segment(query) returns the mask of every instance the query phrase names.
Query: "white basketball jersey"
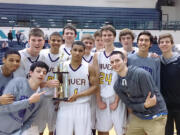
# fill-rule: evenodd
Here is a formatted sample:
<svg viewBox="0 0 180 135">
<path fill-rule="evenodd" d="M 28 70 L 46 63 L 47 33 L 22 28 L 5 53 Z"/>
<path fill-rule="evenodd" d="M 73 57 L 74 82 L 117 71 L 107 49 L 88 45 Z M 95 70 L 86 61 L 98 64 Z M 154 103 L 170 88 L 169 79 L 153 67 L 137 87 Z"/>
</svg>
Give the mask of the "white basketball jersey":
<svg viewBox="0 0 180 135">
<path fill-rule="evenodd" d="M 83 61 L 87 62 L 88 63 L 92 64 L 93 60 L 94 53 L 91 52 L 90 55 L 86 56 L 88 55 L 84 55 L 83 57 Z"/>
<path fill-rule="evenodd" d="M 125 50 L 124 49 L 122 46 L 120 49 L 119 47 L 120 51 L 125 52 L 123 51 L 127 52 L 127 55 L 133 54 L 138 52 L 139 49 L 137 47 L 133 47 L 133 50 L 129 52 L 128 52 Z"/>
<path fill-rule="evenodd" d="M 109 97 L 113 96 L 115 93 L 114 89 L 113 88 L 115 82 L 117 78 L 117 74 L 114 70 L 113 72 L 110 62 L 110 60 L 109 56 L 106 55 L 105 51 L 101 52 L 99 52 L 98 55 L 98 60 L 100 76 L 100 90 L 101 96 L 106 98 Z M 119 48 L 115 48 L 114 51 L 119 51 Z"/>
<path fill-rule="evenodd" d="M 71 49 L 71 48 L 66 47 L 66 45 L 65 44 L 61 45 L 61 46 L 59 50 L 59 56 L 61 60 L 66 61 L 70 59 L 71 59 L 71 51 L 70 53 Z"/>
<path fill-rule="evenodd" d="M 74 70 L 71 66 L 70 63 L 68 67 L 69 76 L 69 80 L 70 96 L 71 96 L 77 93 L 77 94 L 88 89 L 89 87 L 89 78 L 88 63 L 82 62 L 82 63 L 78 68 Z M 79 98 L 73 103 L 82 103 L 86 102 L 90 100 L 91 96 L 87 96 L 85 97 Z"/>
<path fill-rule="evenodd" d="M 41 53 L 44 57 L 44 61 L 49 67 L 49 71 L 46 76 L 45 80 L 47 81 L 49 80 L 53 80 L 54 78 L 54 74 L 53 72 L 55 67 L 57 67 L 59 63 L 59 53 L 57 54 L 52 54 L 50 51 L 50 49 L 43 49 L 41 52 Z M 47 95 L 52 96 L 54 93 L 54 88 L 44 88 L 47 92 L 44 94 Z"/>
<path fill-rule="evenodd" d="M 19 52 L 21 56 L 21 60 L 20 67 L 16 70 L 14 74 L 16 78 L 17 77 L 19 76 L 24 77 L 26 77 L 29 72 L 31 64 L 33 64 L 35 62 L 40 61 L 44 61 L 44 56 L 40 54 L 39 55 L 34 57 L 35 56 L 31 56 L 28 52 L 26 47 L 25 49 L 19 51 Z"/>
</svg>

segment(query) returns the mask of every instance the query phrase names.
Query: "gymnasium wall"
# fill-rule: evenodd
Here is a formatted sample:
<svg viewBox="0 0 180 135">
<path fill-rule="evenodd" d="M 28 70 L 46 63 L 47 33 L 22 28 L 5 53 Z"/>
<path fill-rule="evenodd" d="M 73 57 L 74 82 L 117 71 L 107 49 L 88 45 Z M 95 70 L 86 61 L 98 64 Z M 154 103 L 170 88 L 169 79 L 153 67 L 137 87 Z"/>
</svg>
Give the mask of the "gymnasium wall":
<svg viewBox="0 0 180 135">
<path fill-rule="evenodd" d="M 118 7 L 135 8 L 155 8 L 155 7 L 157 0 L 0 0 L 0 3 L 5 3 L 26 4 L 32 4 L 49 5 L 61 5 L 78 6 L 83 6 L 100 7 Z"/>
<path fill-rule="evenodd" d="M 180 22 L 180 0 L 176 0 L 176 20 L 179 20 Z"/>
<path fill-rule="evenodd" d="M 162 16 L 163 14 L 162 19 L 164 21 L 180 21 L 180 13 L 179 15 L 180 11 L 180 0 L 176 0 L 175 2 L 175 6 L 162 6 Z"/>
</svg>

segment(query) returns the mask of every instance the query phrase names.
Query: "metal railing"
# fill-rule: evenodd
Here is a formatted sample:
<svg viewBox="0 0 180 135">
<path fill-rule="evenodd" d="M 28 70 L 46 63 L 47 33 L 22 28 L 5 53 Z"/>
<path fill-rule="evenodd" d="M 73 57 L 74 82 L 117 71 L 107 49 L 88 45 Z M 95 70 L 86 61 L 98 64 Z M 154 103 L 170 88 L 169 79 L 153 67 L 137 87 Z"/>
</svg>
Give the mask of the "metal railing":
<svg viewBox="0 0 180 135">
<path fill-rule="evenodd" d="M 24 21 L 19 22 L 15 19 L 11 18 L 13 19 L 7 20 L 0 20 L 0 27 L 32 27 L 51 28 L 63 28 L 67 23 L 71 23 L 75 25 L 78 29 L 100 29 L 103 25 L 107 24 L 111 24 L 117 29 L 129 28 L 135 30 L 180 30 L 180 21 L 171 21 L 167 22 L 163 21 L 163 22 L 155 20 L 150 19 L 142 20 L 138 19 L 134 20 L 133 19 L 129 20 L 124 20 L 109 18 L 103 19 L 99 19 L 97 18 L 96 20 L 88 21 L 85 19 L 79 19 L 73 20 L 69 22 L 68 21 L 67 19 L 63 20 L 57 19 L 59 18 L 52 20 L 54 21 L 41 19 L 35 21 L 32 19 Z"/>
</svg>

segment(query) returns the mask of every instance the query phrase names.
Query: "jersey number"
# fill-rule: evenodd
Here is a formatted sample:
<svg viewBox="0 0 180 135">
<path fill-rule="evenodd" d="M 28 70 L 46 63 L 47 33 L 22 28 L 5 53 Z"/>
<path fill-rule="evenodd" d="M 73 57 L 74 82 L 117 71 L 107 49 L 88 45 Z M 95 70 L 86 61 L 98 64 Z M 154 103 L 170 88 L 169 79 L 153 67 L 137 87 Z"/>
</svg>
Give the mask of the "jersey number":
<svg viewBox="0 0 180 135">
<path fill-rule="evenodd" d="M 74 94 L 78 94 L 78 89 L 76 89 L 78 88 L 74 89 Z"/>
<path fill-rule="evenodd" d="M 110 85 L 112 80 L 112 73 L 108 74 L 106 74 L 102 72 L 100 72 L 100 84 L 104 84 L 105 82 L 109 83 L 107 84 Z"/>
<path fill-rule="evenodd" d="M 52 76 L 48 76 L 48 80 L 54 80 L 54 77 Z"/>
</svg>

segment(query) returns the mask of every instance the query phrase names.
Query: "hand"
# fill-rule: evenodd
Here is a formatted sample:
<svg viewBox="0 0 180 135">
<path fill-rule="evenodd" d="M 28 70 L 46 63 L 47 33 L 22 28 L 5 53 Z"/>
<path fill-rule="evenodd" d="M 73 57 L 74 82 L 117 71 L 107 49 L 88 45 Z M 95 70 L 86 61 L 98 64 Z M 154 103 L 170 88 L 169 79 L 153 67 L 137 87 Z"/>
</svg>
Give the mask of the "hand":
<svg viewBox="0 0 180 135">
<path fill-rule="evenodd" d="M 150 53 L 150 57 L 155 58 L 161 57 L 156 53 Z"/>
<path fill-rule="evenodd" d="M 48 80 L 50 81 L 46 81 L 46 86 L 50 88 L 60 87 L 58 86 L 60 85 L 59 80 Z"/>
<path fill-rule="evenodd" d="M 1 96 L 0 97 L 0 103 L 1 105 L 10 104 L 14 101 L 14 96 L 10 94 L 5 94 Z"/>
<path fill-rule="evenodd" d="M 106 103 L 105 103 L 101 100 L 98 101 L 97 99 L 97 102 L 99 109 L 103 110 L 104 109 L 107 107 Z"/>
<path fill-rule="evenodd" d="M 118 106 L 118 102 L 114 101 L 114 102 L 110 104 L 110 108 L 111 110 L 115 110 Z"/>
<path fill-rule="evenodd" d="M 149 97 L 151 96 L 151 92 L 149 92 L 145 102 L 144 105 L 145 108 L 149 108 L 155 106 L 157 101 L 156 99 L 156 95 L 152 96 L 154 97 Z"/>
<path fill-rule="evenodd" d="M 72 102 L 76 101 L 77 97 L 78 99 L 78 94 L 76 94 L 72 95 L 70 98 L 69 96 L 68 102 Z"/>
<path fill-rule="evenodd" d="M 28 100 L 30 104 L 35 103 L 40 101 L 40 96 L 44 94 L 46 91 L 45 91 L 38 93 L 34 93 L 34 94 L 30 96 Z"/>
<path fill-rule="evenodd" d="M 59 105 L 60 101 L 54 101 L 54 107 L 55 107 L 54 111 L 57 112 L 59 108 Z"/>
</svg>

